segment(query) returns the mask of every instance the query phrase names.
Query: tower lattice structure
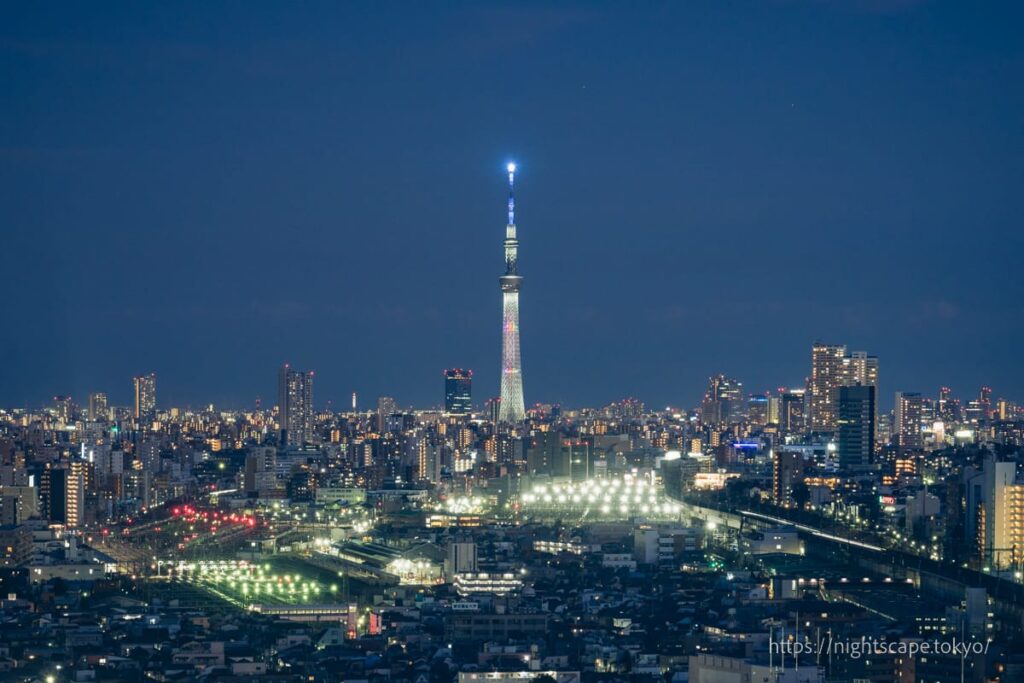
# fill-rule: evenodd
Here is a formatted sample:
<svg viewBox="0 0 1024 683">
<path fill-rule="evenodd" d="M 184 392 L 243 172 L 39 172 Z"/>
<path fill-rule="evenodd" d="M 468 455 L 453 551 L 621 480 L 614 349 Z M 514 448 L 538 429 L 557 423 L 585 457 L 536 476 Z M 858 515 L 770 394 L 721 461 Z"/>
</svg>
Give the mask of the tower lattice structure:
<svg viewBox="0 0 1024 683">
<path fill-rule="evenodd" d="M 509 185 L 508 208 L 508 217 L 504 247 L 506 271 L 499 279 L 503 303 L 501 397 L 499 411 L 499 421 L 513 423 L 525 420 L 525 410 L 520 345 L 519 308 L 519 293 L 523 278 L 517 273 L 518 241 L 515 221 L 514 190 L 515 164 L 510 163 L 507 168 Z"/>
</svg>

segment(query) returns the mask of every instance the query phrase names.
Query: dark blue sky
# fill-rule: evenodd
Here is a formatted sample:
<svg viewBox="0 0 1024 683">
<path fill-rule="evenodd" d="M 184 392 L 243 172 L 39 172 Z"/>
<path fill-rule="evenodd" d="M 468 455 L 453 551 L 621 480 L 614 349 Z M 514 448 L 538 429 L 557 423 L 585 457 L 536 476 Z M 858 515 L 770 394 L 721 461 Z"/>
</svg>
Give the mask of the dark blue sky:
<svg viewBox="0 0 1024 683">
<path fill-rule="evenodd" d="M 944 383 L 966 395 L 985 382 L 1000 396 L 1024 399 L 1021 215 L 1024 177 L 1024 49 L 1020 4 L 867 0 L 710 1 L 663 3 L 259 3 L 5 4 L 0 11 L 0 280 L 5 303 L 0 335 L 0 405 L 35 405 L 58 393 L 104 392 L 126 404 L 133 373 L 157 371 L 160 404 L 245 406 L 275 398 L 276 367 L 284 361 L 317 371 L 316 400 L 343 403 L 357 389 L 365 406 L 381 392 L 420 406 L 439 403 L 445 366 L 472 367 L 477 402 L 497 392 L 505 161 L 517 159 L 524 374 L 527 400 L 595 405 L 632 394 L 653 405 L 696 403 L 710 373 L 733 373 L 752 391 L 803 382 L 814 338 L 840 342 L 880 355 L 883 404 L 899 389 L 933 393 Z"/>
</svg>

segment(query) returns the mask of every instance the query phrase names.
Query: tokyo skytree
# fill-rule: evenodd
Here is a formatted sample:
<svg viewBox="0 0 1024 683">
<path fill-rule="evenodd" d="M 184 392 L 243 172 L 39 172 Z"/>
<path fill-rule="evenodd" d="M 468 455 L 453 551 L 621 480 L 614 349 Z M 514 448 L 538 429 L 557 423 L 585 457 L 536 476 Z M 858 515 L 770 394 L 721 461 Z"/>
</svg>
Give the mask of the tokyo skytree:
<svg viewBox="0 0 1024 683">
<path fill-rule="evenodd" d="M 502 422 L 516 423 L 525 420 L 525 412 L 520 347 L 519 312 L 519 292 L 523 278 L 517 272 L 517 258 L 518 244 L 514 213 L 514 179 L 516 168 L 514 162 L 507 165 L 509 187 L 508 206 L 508 219 L 504 244 L 506 273 L 499 278 L 503 304 L 501 393 L 498 419 Z"/>
</svg>

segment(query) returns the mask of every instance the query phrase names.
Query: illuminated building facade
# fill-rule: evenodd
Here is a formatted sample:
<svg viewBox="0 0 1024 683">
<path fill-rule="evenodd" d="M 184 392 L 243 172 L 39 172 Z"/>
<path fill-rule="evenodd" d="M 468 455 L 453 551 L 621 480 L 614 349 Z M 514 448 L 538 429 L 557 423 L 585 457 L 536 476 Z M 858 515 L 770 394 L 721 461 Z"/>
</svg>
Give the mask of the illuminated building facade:
<svg viewBox="0 0 1024 683">
<path fill-rule="evenodd" d="M 773 454 L 773 502 L 777 505 L 787 506 L 793 502 L 792 492 L 794 484 L 802 478 L 804 461 L 801 452 L 785 451 L 778 451 Z"/>
<path fill-rule="evenodd" d="M 836 407 L 837 393 L 842 383 L 842 372 L 845 347 L 840 345 L 833 345 L 816 342 L 812 348 L 812 356 L 811 375 L 808 388 L 809 400 L 808 409 L 810 430 L 817 432 L 830 432 L 835 430 L 837 425 Z"/>
<path fill-rule="evenodd" d="M 76 528 L 84 522 L 84 507 L 87 471 L 85 462 L 73 461 L 67 464 L 42 470 L 40 496 L 43 514 L 51 523 L 62 524 L 68 528 Z"/>
<path fill-rule="evenodd" d="M 785 390 L 780 397 L 779 421 L 780 429 L 784 434 L 795 434 L 802 433 L 806 427 L 805 393 L 803 389 Z"/>
<path fill-rule="evenodd" d="M 457 593 L 461 596 L 465 596 L 485 594 L 490 595 L 505 595 L 521 591 L 523 587 L 523 580 L 516 573 L 482 573 L 471 572 L 455 574 L 453 585 Z"/>
<path fill-rule="evenodd" d="M 138 421 L 151 422 L 155 419 L 156 409 L 156 376 L 154 372 L 149 374 L 137 376 L 133 378 L 134 386 L 134 416 Z"/>
<path fill-rule="evenodd" d="M 879 366 L 877 356 L 868 355 L 865 351 L 854 351 L 842 358 L 842 384 L 850 386 L 861 385 L 877 387 Z"/>
<path fill-rule="evenodd" d="M 72 421 L 73 409 L 73 402 L 71 396 L 62 395 L 54 396 L 54 411 L 58 420 L 63 424 L 68 424 Z"/>
<path fill-rule="evenodd" d="M 709 378 L 707 390 L 701 406 L 701 417 L 703 422 L 709 425 L 730 424 L 742 421 L 744 410 L 744 401 L 741 381 L 720 374 Z"/>
<path fill-rule="evenodd" d="M 807 409 L 809 429 L 813 432 L 834 432 L 838 429 L 839 389 L 844 386 L 870 386 L 875 388 L 875 394 L 877 398 L 878 374 L 879 366 L 877 357 L 858 350 L 848 354 L 845 346 L 826 344 L 818 342 L 812 346 L 812 361 L 811 376 L 808 383 Z"/>
<path fill-rule="evenodd" d="M 975 536 L 979 559 L 986 565 L 999 570 L 1014 569 L 1019 572 L 1024 566 L 1024 484 L 1017 481 L 1017 463 L 1012 461 L 998 461 L 989 456 L 985 461 L 980 472 L 976 471 L 967 474 L 967 509 L 966 528 L 968 536 Z"/>
<path fill-rule="evenodd" d="M 109 416 L 107 395 L 104 393 L 94 393 L 89 395 L 88 410 L 88 417 L 90 421 L 95 421 L 106 420 Z"/>
<path fill-rule="evenodd" d="M 379 396 L 377 406 L 377 426 L 378 432 L 384 432 L 386 429 L 386 421 L 389 416 L 397 412 L 398 408 L 395 399 L 389 396 Z"/>
<path fill-rule="evenodd" d="M 895 398 L 894 438 L 901 450 L 920 450 L 923 446 L 922 423 L 922 408 L 923 400 L 921 394 L 916 392 L 897 392 Z"/>
<path fill-rule="evenodd" d="M 748 396 L 747 407 L 747 418 L 749 423 L 754 426 L 763 427 L 770 423 L 775 424 L 778 422 L 771 422 L 771 403 L 767 395 L 759 394 Z"/>
<path fill-rule="evenodd" d="M 313 442 L 313 372 L 304 372 L 293 369 L 286 363 L 279 371 L 278 396 L 278 418 L 281 437 L 282 447 L 297 446 Z"/>
<path fill-rule="evenodd" d="M 445 412 L 454 415 L 468 415 L 472 409 L 472 370 L 450 369 L 445 371 Z"/>
<path fill-rule="evenodd" d="M 68 464 L 65 492 L 65 509 L 66 515 L 65 524 L 67 528 L 74 529 L 84 524 L 84 516 L 85 498 L 88 479 L 88 464 L 80 460 L 73 460 Z"/>
</svg>

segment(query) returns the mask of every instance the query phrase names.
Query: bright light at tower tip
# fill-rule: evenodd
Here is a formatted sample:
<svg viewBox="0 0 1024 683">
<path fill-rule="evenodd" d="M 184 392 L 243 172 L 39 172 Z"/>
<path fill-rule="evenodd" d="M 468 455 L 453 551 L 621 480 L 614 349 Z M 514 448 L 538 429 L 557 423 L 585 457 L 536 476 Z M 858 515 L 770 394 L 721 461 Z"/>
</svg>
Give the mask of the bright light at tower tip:
<svg viewBox="0 0 1024 683">
<path fill-rule="evenodd" d="M 512 162 L 511 162 L 507 164 L 507 169 L 509 173 L 514 173 L 516 170 L 516 164 Z"/>
</svg>

